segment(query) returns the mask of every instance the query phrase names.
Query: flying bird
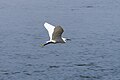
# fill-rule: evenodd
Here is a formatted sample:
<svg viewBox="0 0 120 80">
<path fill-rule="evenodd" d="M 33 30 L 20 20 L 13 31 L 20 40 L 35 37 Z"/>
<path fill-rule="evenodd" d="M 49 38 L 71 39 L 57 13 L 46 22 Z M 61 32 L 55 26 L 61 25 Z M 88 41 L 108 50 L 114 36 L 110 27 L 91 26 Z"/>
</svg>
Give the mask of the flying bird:
<svg viewBox="0 0 120 80">
<path fill-rule="evenodd" d="M 47 30 L 49 35 L 50 40 L 48 42 L 47 40 L 45 44 L 42 44 L 42 46 L 44 46 L 50 44 L 63 43 L 64 43 L 68 40 L 71 40 L 63 37 L 62 36 L 63 31 L 64 32 L 63 28 L 60 26 L 54 26 L 46 22 L 45 21 L 44 26 Z"/>
</svg>

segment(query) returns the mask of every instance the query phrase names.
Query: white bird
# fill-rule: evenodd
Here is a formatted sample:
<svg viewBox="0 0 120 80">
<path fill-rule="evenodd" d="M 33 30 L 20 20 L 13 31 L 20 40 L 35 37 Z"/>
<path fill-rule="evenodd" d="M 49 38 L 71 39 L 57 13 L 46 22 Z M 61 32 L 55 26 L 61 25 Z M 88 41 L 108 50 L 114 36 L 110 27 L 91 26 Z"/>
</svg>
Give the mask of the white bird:
<svg viewBox="0 0 120 80">
<path fill-rule="evenodd" d="M 49 35 L 50 40 L 49 41 L 45 41 L 47 42 L 41 46 L 43 46 L 47 45 L 51 43 L 55 44 L 58 43 L 64 43 L 68 40 L 69 40 L 71 39 L 67 39 L 62 37 L 62 33 L 64 32 L 63 28 L 60 26 L 56 26 L 56 27 L 46 22 L 45 21 L 44 26 L 47 30 Z"/>
</svg>

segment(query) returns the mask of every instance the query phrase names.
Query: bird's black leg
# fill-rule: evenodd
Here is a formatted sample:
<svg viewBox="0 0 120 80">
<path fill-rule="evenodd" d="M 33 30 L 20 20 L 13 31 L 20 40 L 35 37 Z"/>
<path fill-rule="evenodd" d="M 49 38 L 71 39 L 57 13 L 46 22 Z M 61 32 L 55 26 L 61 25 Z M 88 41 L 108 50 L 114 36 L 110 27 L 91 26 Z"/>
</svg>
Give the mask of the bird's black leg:
<svg viewBox="0 0 120 80">
<path fill-rule="evenodd" d="M 54 42 L 48 42 L 44 44 L 42 44 L 42 47 L 52 43 Z"/>
</svg>

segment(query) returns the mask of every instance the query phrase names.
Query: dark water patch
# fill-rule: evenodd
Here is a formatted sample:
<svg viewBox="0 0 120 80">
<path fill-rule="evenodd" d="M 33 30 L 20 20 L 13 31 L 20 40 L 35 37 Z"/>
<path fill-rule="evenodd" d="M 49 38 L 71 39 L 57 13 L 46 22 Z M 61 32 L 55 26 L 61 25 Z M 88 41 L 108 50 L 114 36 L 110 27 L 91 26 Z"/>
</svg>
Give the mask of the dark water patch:
<svg viewBox="0 0 120 80">
<path fill-rule="evenodd" d="M 31 76 L 33 74 L 29 73 L 25 73 L 23 74 Z"/>
<path fill-rule="evenodd" d="M 57 66 L 53 65 L 54 66 L 49 66 L 49 68 L 59 68 L 61 66 Z"/>
<path fill-rule="evenodd" d="M 31 73 L 27 71 L 23 71 L 24 74 L 27 75 L 31 76 L 32 74 Z"/>
<path fill-rule="evenodd" d="M 64 80 L 103 80 L 101 78 L 103 77 L 99 75 L 84 74 L 80 73 L 82 74 L 78 73 L 76 74 L 74 74 L 68 77 L 65 77 Z"/>
<path fill-rule="evenodd" d="M 78 8 L 72 8 L 71 11 L 74 11 L 79 10 L 84 8 L 88 9 L 86 8 L 97 8 L 99 6 L 95 6 L 89 5 L 87 6 L 82 6 Z"/>
<path fill-rule="evenodd" d="M 9 75 L 10 74 L 8 70 L 0 70 L 0 73 L 4 75 Z"/>
<path fill-rule="evenodd" d="M 0 72 L 8 72 L 8 70 L 0 70 Z"/>
<path fill-rule="evenodd" d="M 102 77 L 98 76 L 94 76 L 84 75 L 80 75 L 80 78 L 82 78 L 86 79 L 84 78 L 89 79 L 100 79 Z"/>
<path fill-rule="evenodd" d="M 111 39 L 115 42 L 120 42 L 120 38 L 116 38 L 118 39 Z"/>
<path fill-rule="evenodd" d="M 90 63 L 88 64 L 73 64 L 76 66 L 94 66 L 94 63 Z"/>
<path fill-rule="evenodd" d="M 103 72 L 106 71 L 114 71 L 114 69 L 98 69 Z"/>
<path fill-rule="evenodd" d="M 7 72 L 5 72 L 1 74 L 5 75 L 9 75 L 11 73 Z"/>
<path fill-rule="evenodd" d="M 26 66 L 34 66 L 31 64 L 26 64 Z"/>
<path fill-rule="evenodd" d="M 33 71 L 33 73 L 36 73 L 45 72 L 45 70 L 37 70 Z"/>
<path fill-rule="evenodd" d="M 86 8 L 93 8 L 95 6 L 83 6 Z"/>
<path fill-rule="evenodd" d="M 40 75 L 45 73 L 47 71 L 45 70 L 36 70 L 32 72 L 32 75 L 40 76 Z"/>
</svg>

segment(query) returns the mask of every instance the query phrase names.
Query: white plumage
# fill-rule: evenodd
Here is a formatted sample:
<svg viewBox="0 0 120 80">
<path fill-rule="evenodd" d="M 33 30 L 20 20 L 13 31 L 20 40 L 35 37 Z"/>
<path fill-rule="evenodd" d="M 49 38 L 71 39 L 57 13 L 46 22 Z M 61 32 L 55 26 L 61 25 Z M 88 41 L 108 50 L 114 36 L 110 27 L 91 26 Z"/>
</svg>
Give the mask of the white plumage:
<svg viewBox="0 0 120 80">
<path fill-rule="evenodd" d="M 51 43 L 55 44 L 56 43 L 64 43 L 67 42 L 65 41 L 69 39 L 67 39 L 62 37 L 62 33 L 64 32 L 63 28 L 60 26 L 56 26 L 56 27 L 46 22 L 45 21 L 44 26 L 47 30 L 49 35 L 49 39 L 51 40 L 47 41 L 46 42 L 46 43 L 42 45 L 44 46 Z"/>
<path fill-rule="evenodd" d="M 44 26 L 47 30 L 50 38 L 51 41 L 52 39 L 52 35 L 54 31 L 55 26 L 52 25 L 46 22 L 45 21 Z"/>
</svg>

